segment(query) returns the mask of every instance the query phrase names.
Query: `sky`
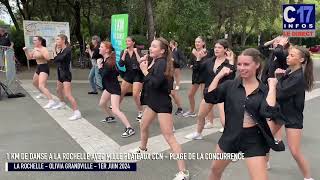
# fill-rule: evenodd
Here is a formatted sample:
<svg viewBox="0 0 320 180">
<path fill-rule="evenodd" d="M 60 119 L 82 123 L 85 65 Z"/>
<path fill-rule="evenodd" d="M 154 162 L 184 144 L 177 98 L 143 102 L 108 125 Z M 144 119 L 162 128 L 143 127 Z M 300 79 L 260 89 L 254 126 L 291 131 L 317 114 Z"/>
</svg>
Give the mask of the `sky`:
<svg viewBox="0 0 320 180">
<path fill-rule="evenodd" d="M 3 20 L 5 23 L 9 24 L 13 24 L 10 16 L 8 12 L 4 11 L 0 11 L 1 13 L 0 17 L 2 21 Z M 12 7 L 16 5 L 14 1 L 9 1 L 11 6 Z M 4 5 L 1 5 L 1 9 L 3 7 L 5 10 L 6 8 L 2 6 Z"/>
</svg>

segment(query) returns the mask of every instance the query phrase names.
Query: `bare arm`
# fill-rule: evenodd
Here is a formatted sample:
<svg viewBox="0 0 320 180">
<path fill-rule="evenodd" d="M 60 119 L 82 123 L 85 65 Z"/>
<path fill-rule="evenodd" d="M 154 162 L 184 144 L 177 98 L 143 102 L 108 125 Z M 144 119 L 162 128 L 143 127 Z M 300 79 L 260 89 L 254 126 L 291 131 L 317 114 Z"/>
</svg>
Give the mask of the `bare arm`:
<svg viewBox="0 0 320 180">
<path fill-rule="evenodd" d="M 31 52 L 28 51 L 27 47 L 24 47 L 23 49 L 27 58 L 27 60 L 31 60 L 33 55 L 33 51 Z"/>
<path fill-rule="evenodd" d="M 43 47 L 43 49 L 42 47 L 40 51 L 45 60 L 49 61 L 50 60 L 49 53 L 49 52 L 47 48 Z"/>
</svg>

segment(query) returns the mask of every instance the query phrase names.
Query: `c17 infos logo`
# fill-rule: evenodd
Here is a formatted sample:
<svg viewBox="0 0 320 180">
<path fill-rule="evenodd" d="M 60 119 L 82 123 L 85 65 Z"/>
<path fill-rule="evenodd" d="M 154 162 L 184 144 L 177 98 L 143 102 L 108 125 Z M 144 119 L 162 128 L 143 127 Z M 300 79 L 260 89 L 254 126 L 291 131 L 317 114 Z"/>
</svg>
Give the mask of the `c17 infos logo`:
<svg viewBox="0 0 320 180">
<path fill-rule="evenodd" d="M 293 37 L 315 37 L 315 29 L 316 31 L 315 22 L 315 4 L 284 4 L 283 7 L 283 34 L 284 36 Z"/>
</svg>

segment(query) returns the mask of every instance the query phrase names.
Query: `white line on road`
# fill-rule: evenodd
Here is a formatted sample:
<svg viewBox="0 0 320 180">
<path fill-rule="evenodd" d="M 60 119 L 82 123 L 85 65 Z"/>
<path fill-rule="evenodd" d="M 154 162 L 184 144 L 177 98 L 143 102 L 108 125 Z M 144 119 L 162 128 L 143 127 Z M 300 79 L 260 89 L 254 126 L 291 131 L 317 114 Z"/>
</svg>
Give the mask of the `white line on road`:
<svg viewBox="0 0 320 180">
<path fill-rule="evenodd" d="M 320 88 L 316 89 L 315 89 L 310 92 L 307 92 L 306 95 L 305 101 L 307 101 L 315 98 L 320 96 Z"/>
<path fill-rule="evenodd" d="M 120 146 L 113 140 L 86 120 L 86 119 L 82 118 L 75 121 L 71 121 L 67 119 L 72 115 L 72 109 L 68 107 L 64 109 L 58 110 L 44 109 L 71 137 L 88 153 L 101 153 L 116 152 L 119 150 Z M 21 85 L 40 106 L 42 107 L 47 103 L 47 99 L 37 99 L 35 98 L 39 93 L 32 85 L 31 83 L 27 83 L 23 81 Z M 53 97 L 56 99 L 58 97 Z"/>
<path fill-rule="evenodd" d="M 71 121 L 67 120 L 67 117 L 71 116 L 72 111 L 69 107 L 64 110 L 59 110 L 57 111 L 44 109 L 69 135 L 88 153 L 108 153 L 125 152 L 129 152 L 140 145 L 140 141 L 139 141 L 119 147 L 121 146 L 113 140 L 108 136 L 91 124 L 84 118 L 76 121 Z M 152 152 L 161 152 L 169 149 L 170 148 L 161 134 L 156 136 L 150 137 L 148 141 L 148 149 Z M 175 135 L 179 143 L 183 144 L 191 141 L 184 138 L 184 136 L 195 131 L 196 129 L 196 124 L 175 131 Z M 36 99 L 37 91 L 32 85 L 31 81 L 22 81 L 22 86 L 41 107 L 43 107 L 47 101 L 42 99 Z M 306 94 L 306 101 L 320 96 L 320 89 L 316 89 Z M 204 137 L 217 132 L 219 128 L 213 128 L 211 129 L 206 129 L 202 132 Z M 188 81 L 184 81 L 183 83 L 188 83 Z M 219 120 L 216 117 L 215 121 Z"/>
<path fill-rule="evenodd" d="M 147 144 L 148 151 L 153 152 L 161 152 L 170 149 L 169 145 L 167 143 L 162 135 L 160 133 L 160 135 L 152 137 L 151 136 L 148 140 L 148 146 Z M 175 131 L 175 136 L 177 140 L 180 144 L 184 144 L 191 141 L 191 140 L 185 138 L 185 136 L 191 133 L 196 131 L 197 126 L 196 124 L 194 125 L 188 126 L 181 129 Z M 140 146 L 140 140 L 139 142 L 135 142 L 121 147 L 120 150 L 120 152 L 130 152 L 131 150 Z M 204 129 L 203 133 L 202 134 L 203 136 L 207 136 L 211 134 L 216 133 L 220 127 L 214 127 L 216 128 L 208 129 Z M 218 122 L 219 120 L 220 119 L 216 118 L 215 117 L 214 122 Z"/>
</svg>

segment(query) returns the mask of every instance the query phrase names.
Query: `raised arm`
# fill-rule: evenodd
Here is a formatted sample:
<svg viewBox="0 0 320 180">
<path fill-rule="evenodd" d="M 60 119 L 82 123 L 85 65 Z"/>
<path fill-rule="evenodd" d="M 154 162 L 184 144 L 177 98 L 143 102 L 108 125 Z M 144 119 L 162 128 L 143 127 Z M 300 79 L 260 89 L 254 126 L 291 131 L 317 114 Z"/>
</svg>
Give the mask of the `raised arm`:
<svg viewBox="0 0 320 180">
<path fill-rule="evenodd" d="M 29 52 L 27 47 L 24 47 L 23 49 L 27 58 L 27 60 L 31 60 L 33 55 L 33 51 L 31 52 Z"/>
</svg>

